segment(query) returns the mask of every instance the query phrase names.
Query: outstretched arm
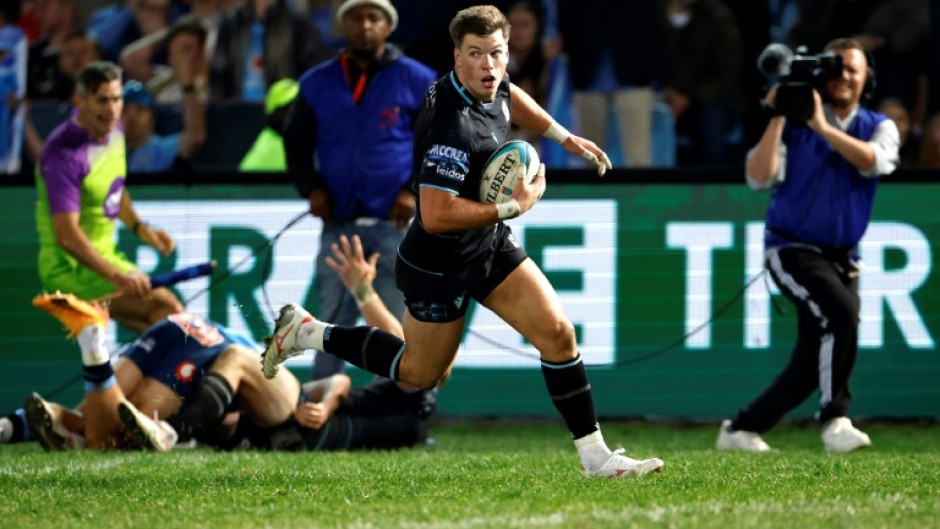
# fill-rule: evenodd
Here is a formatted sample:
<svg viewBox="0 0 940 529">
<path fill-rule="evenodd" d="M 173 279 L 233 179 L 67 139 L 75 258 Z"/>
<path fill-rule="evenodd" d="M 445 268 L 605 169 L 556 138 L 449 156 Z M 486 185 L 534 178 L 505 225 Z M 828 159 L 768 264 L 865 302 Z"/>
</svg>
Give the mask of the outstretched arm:
<svg viewBox="0 0 940 529">
<path fill-rule="evenodd" d="M 373 282 L 376 275 L 376 264 L 379 257 L 377 252 L 365 258 L 360 238 L 355 234 L 351 240 L 345 236 L 341 236 L 338 243 L 334 243 L 331 249 L 334 255 L 326 257 L 326 263 L 338 274 L 347 290 L 352 294 L 367 324 L 377 327 L 404 340 L 404 335 L 400 320 L 392 314 L 373 288 Z"/>
<path fill-rule="evenodd" d="M 546 111 L 530 96 L 515 84 L 510 84 L 511 103 L 511 116 L 512 122 L 522 127 L 538 133 L 558 143 L 569 153 L 581 156 L 587 160 L 595 167 L 599 176 L 603 176 L 612 165 L 606 153 L 592 141 L 572 134 L 554 120 L 550 114 Z"/>
</svg>

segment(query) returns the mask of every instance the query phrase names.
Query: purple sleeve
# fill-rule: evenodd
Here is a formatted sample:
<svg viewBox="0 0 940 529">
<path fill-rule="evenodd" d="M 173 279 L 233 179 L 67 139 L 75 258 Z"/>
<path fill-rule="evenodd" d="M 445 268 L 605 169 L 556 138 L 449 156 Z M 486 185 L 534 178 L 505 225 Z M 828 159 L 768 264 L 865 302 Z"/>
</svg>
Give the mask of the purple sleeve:
<svg viewBox="0 0 940 529">
<path fill-rule="evenodd" d="M 85 153 L 85 149 L 74 150 L 49 148 L 43 150 L 40 160 L 40 173 L 45 183 L 49 202 L 50 214 L 80 211 L 80 199 L 82 182 L 87 174 L 86 164 L 82 163 L 79 157 Z"/>
</svg>

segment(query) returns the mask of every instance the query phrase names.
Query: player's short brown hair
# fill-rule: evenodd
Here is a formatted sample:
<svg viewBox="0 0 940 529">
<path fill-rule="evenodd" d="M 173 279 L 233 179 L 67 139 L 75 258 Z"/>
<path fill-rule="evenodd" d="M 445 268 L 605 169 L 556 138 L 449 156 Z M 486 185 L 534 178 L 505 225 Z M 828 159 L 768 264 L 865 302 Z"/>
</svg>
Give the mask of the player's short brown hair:
<svg viewBox="0 0 940 529">
<path fill-rule="evenodd" d="M 503 13 L 497 8 L 491 5 L 478 5 L 459 11 L 452 20 L 449 27 L 449 31 L 455 47 L 460 48 L 465 35 L 470 34 L 486 36 L 498 31 L 502 32 L 504 37 L 508 41 L 511 26 Z"/>
</svg>

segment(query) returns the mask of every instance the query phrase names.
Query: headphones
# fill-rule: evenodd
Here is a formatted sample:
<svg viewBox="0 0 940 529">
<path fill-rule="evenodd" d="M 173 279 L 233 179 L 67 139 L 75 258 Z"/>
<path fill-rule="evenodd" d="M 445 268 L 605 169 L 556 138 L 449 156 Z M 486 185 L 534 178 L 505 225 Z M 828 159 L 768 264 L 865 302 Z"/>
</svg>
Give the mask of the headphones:
<svg viewBox="0 0 940 529">
<path fill-rule="evenodd" d="M 868 64 L 866 79 L 861 95 L 860 102 L 864 105 L 868 103 L 873 97 L 877 87 L 874 55 L 869 49 L 864 49 L 863 52 L 866 58 L 867 66 Z"/>
</svg>

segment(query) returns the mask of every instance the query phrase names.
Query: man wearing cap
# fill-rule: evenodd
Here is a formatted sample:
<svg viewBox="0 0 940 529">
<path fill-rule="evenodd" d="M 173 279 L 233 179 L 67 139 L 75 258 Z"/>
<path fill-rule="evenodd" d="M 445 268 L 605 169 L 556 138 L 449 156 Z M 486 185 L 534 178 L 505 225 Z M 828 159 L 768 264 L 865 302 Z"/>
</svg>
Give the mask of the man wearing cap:
<svg viewBox="0 0 940 529">
<path fill-rule="evenodd" d="M 181 132 L 163 136 L 154 133 L 156 119 L 154 98 L 139 81 L 128 81 L 123 88 L 124 108 L 122 116 L 125 127 L 128 171 L 132 173 L 141 172 L 163 172 L 175 169 L 185 169 L 192 158 L 205 141 L 206 129 L 203 106 L 194 90 L 184 92 L 183 113 L 183 128 Z"/>
<path fill-rule="evenodd" d="M 300 92 L 288 116 L 284 136 L 288 168 L 301 196 L 309 201 L 310 212 L 324 222 L 320 248 L 328 249 L 342 236 L 359 235 L 367 254 L 380 253 L 374 285 L 379 296 L 397 318 L 404 314 L 404 300 L 393 279 L 397 248 L 415 212 L 415 197 L 411 188 L 414 124 L 426 90 L 435 78 L 435 71 L 404 55 L 398 47 L 386 42 L 398 23 L 398 12 L 389 0 L 346 0 L 339 8 L 336 15 L 349 44 L 337 57 L 306 72 L 300 79 Z M 358 316 L 356 301 L 344 288 L 342 283 L 325 262 L 327 252 L 320 251 L 317 258 L 316 281 L 320 316 L 327 321 L 354 324 Z M 344 361 L 331 355 L 318 353 L 312 378 L 322 378 L 344 370 Z"/>
<path fill-rule="evenodd" d="M 291 104 L 295 99 L 299 91 L 299 84 L 295 80 L 287 78 L 274 83 L 268 90 L 265 101 L 266 125 L 240 163 L 239 170 L 243 172 L 285 172 L 287 168 L 286 156 L 284 151 L 283 134 L 285 120 Z"/>
<path fill-rule="evenodd" d="M 122 104 L 121 70 L 111 62 L 95 61 L 84 67 L 78 75 L 74 100 L 77 110 L 46 139 L 36 172 L 36 223 L 39 240 L 38 269 L 43 288 L 51 292 L 59 290 L 86 300 L 94 299 L 110 294 L 121 294 L 110 302 L 110 316 L 126 328 L 139 332 L 183 308 L 176 296 L 165 287 L 152 288 L 149 277 L 137 269 L 118 248 L 115 240 L 116 220 L 120 221 L 145 243 L 164 256 L 174 251 L 174 241 L 167 232 L 151 226 L 138 216 L 125 183 L 127 173 L 124 132 L 120 120 Z"/>
</svg>

